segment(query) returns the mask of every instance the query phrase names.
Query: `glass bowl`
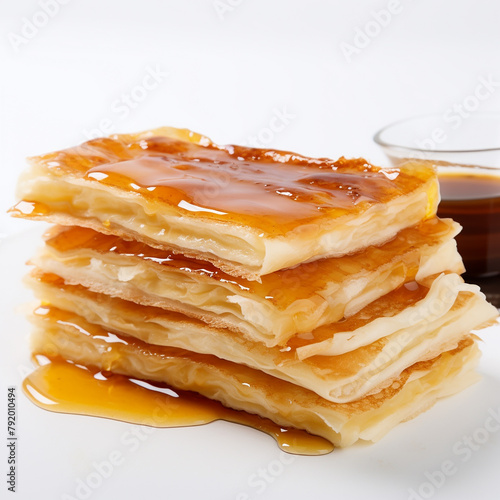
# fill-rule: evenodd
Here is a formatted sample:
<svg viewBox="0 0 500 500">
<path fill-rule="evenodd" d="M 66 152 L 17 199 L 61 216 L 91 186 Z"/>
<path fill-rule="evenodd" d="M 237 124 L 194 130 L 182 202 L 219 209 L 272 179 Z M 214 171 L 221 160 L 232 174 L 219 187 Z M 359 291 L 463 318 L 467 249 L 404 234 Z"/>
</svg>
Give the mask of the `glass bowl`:
<svg viewBox="0 0 500 500">
<path fill-rule="evenodd" d="M 375 134 L 374 139 L 395 166 L 410 160 L 418 160 L 431 163 L 437 167 L 441 188 L 441 200 L 438 210 L 439 217 L 452 217 L 464 227 L 457 237 L 458 248 L 463 257 L 467 272 L 466 278 L 481 285 L 491 301 L 500 307 L 500 113 L 466 113 L 462 106 L 460 114 L 457 110 L 439 114 L 420 116 L 396 122 L 385 127 Z"/>
</svg>

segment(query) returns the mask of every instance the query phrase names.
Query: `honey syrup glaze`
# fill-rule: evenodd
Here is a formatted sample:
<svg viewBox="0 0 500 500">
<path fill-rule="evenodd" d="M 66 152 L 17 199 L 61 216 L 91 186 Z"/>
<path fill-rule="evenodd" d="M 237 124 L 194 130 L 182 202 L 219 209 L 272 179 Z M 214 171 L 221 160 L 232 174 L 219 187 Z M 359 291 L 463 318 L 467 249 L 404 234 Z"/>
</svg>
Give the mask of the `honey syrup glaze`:
<svg viewBox="0 0 500 500">
<path fill-rule="evenodd" d="M 211 400 L 193 392 L 172 389 L 163 384 L 135 379 L 82 366 L 58 357 L 49 358 L 41 355 L 35 355 L 33 359 L 38 366 L 23 382 L 23 390 L 30 400 L 39 407 L 55 412 L 110 418 L 135 424 L 161 428 L 201 425 L 220 420 L 246 425 L 266 433 L 273 437 L 283 451 L 294 454 L 307 455 L 323 455 L 333 451 L 333 445 L 325 439 L 298 429 L 281 427 L 270 420 L 242 411 L 235 410 L 225 407 L 219 402 Z"/>
<path fill-rule="evenodd" d="M 297 226 L 326 216 L 330 218 L 350 214 L 357 214 L 374 204 L 384 204 L 398 196 L 412 192 L 434 177 L 432 169 L 415 169 L 410 172 L 395 168 L 385 170 L 370 164 L 363 159 L 340 159 L 336 161 L 320 158 L 310 158 L 290 152 L 234 146 L 218 146 L 207 139 L 197 142 L 191 137 L 187 140 L 161 135 L 143 138 L 119 135 L 90 141 L 79 146 L 34 159 L 56 175 L 74 175 L 119 189 L 139 194 L 146 200 L 168 204 L 183 214 L 189 214 L 252 226 L 271 234 L 290 230 Z"/>
<path fill-rule="evenodd" d="M 298 299 L 312 297 L 332 283 L 341 283 L 356 273 L 376 271 L 378 267 L 386 265 L 397 259 L 405 264 L 407 281 L 411 281 L 417 273 L 420 260 L 420 249 L 426 245 L 437 246 L 447 239 L 453 229 L 448 222 L 434 218 L 423 222 L 416 226 L 402 230 L 397 237 L 379 247 L 370 247 L 362 252 L 337 258 L 319 260 L 290 269 L 275 272 L 262 277 L 261 283 L 228 275 L 211 264 L 150 247 L 143 243 L 124 240 L 116 236 L 106 235 L 79 226 L 53 228 L 45 235 L 46 245 L 54 250 L 64 258 L 64 254 L 70 254 L 84 250 L 91 250 L 101 254 L 103 259 L 107 259 L 106 254 L 143 260 L 168 268 L 180 270 L 184 273 L 203 275 L 219 282 L 231 283 L 243 291 L 258 295 L 265 300 L 269 300 L 283 309 Z"/>
</svg>

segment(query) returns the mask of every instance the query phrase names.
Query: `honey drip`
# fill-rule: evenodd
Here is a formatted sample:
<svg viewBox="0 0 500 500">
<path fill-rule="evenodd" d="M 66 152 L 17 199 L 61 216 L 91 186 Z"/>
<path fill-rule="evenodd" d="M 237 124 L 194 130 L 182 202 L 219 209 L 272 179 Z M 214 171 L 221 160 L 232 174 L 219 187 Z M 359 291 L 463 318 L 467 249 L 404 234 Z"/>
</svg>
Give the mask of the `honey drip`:
<svg viewBox="0 0 500 500">
<path fill-rule="evenodd" d="M 270 420 L 245 412 L 224 407 L 221 403 L 211 400 L 193 392 L 175 390 L 156 382 L 147 382 L 108 372 L 93 370 L 70 362 L 57 357 L 50 359 L 43 356 L 34 356 L 38 366 L 24 381 L 23 388 L 25 393 L 34 404 L 44 409 L 61 413 L 76 414 L 109 418 L 136 424 L 162 428 L 200 425 L 220 420 L 246 425 L 266 433 L 273 437 L 284 452 L 302 455 L 323 455 L 333 451 L 333 445 L 325 439 L 298 429 L 281 427 Z"/>
</svg>

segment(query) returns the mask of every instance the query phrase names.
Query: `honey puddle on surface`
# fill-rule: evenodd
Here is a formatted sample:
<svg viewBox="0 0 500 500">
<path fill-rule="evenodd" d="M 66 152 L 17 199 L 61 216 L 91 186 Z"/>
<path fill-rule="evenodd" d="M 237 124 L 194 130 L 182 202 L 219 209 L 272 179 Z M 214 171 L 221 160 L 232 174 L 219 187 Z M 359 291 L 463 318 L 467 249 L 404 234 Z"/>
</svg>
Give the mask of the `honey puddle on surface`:
<svg viewBox="0 0 500 500">
<path fill-rule="evenodd" d="M 34 404 L 44 409 L 56 412 L 104 417 L 136 424 L 163 428 L 200 425 L 219 420 L 223 420 L 249 426 L 268 434 L 275 439 L 282 450 L 290 453 L 304 455 L 321 455 L 329 453 L 334 449 L 333 445 L 325 439 L 298 429 L 281 427 L 270 420 L 241 411 L 233 410 L 193 392 L 173 390 L 161 384 L 139 380 L 120 375 L 99 371 L 91 371 L 89 368 L 66 361 L 60 358 L 49 359 L 44 356 L 35 356 L 34 360 L 38 366 L 23 382 L 24 392 Z"/>
</svg>

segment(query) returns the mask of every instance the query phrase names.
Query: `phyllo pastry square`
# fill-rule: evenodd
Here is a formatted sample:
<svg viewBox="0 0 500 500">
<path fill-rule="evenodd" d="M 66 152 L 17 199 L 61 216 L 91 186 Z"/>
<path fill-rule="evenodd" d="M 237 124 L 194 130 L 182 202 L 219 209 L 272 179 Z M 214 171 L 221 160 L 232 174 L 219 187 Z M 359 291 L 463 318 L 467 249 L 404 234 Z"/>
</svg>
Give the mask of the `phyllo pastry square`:
<svg viewBox="0 0 500 500">
<path fill-rule="evenodd" d="M 435 214 L 439 199 L 437 177 L 433 168 L 423 163 L 411 162 L 398 168 L 382 169 L 362 160 L 312 158 L 289 152 L 234 146 L 220 146 L 205 137 L 187 130 L 162 128 L 137 134 L 112 136 L 89 141 L 79 146 L 31 158 L 31 167 L 21 180 L 19 187 L 20 202 L 10 211 L 14 216 L 45 220 L 65 225 L 80 225 L 127 239 L 141 241 L 151 246 L 209 262 L 229 274 L 255 280 L 272 272 L 321 258 L 342 256 L 390 240 L 401 230 Z"/>
<path fill-rule="evenodd" d="M 338 403 L 351 402 L 389 386 L 404 370 L 418 362 L 435 358 L 441 352 L 455 348 L 471 331 L 489 325 L 497 316 L 497 310 L 486 301 L 476 285 L 467 285 L 457 274 L 444 274 L 428 281 L 427 286 L 412 282 L 375 301 L 347 320 L 323 326 L 305 335 L 301 334 L 292 337 L 285 346 L 269 348 L 260 343 L 246 340 L 239 335 L 226 329 L 214 328 L 178 313 L 168 312 L 159 308 L 144 306 L 92 292 L 80 286 L 67 285 L 58 276 L 35 273 L 29 281 L 37 297 L 59 310 L 60 319 L 77 315 L 85 318 L 88 322 L 137 339 L 152 345 L 181 348 L 201 354 L 209 354 L 238 364 L 242 364 L 310 390 L 330 401 Z"/>
<path fill-rule="evenodd" d="M 429 360 L 417 363 L 406 369 L 388 386 L 376 393 L 350 403 L 333 403 L 304 388 L 243 365 L 237 364 L 212 356 L 172 347 L 157 346 L 87 323 L 83 318 L 45 306 L 34 315 L 35 333 L 33 340 L 33 354 L 63 359 L 79 365 L 148 381 L 165 383 L 177 390 L 194 391 L 208 398 L 222 402 L 226 407 L 249 412 L 269 419 L 281 426 L 302 429 L 327 439 L 336 446 L 348 446 L 359 440 L 376 441 L 399 423 L 414 417 L 434 404 L 438 399 L 456 393 L 479 379 L 474 370 L 480 354 L 473 336 L 467 336 L 453 349 L 441 353 Z"/>
<path fill-rule="evenodd" d="M 336 258 L 323 259 L 263 276 L 261 283 L 231 276 L 207 263 L 154 248 L 142 243 L 125 241 L 117 237 L 78 227 L 55 227 L 47 234 L 45 247 L 31 260 L 41 271 L 58 275 L 68 284 L 82 285 L 91 290 L 145 305 L 156 306 L 200 319 L 215 327 L 227 328 L 242 334 L 250 340 L 263 343 L 269 347 L 284 343 L 295 334 L 309 332 L 318 327 L 351 316 L 370 303 L 409 281 L 421 281 L 429 276 L 446 271 L 457 273 L 463 272 L 463 265 L 453 238 L 460 227 L 451 221 L 434 218 L 402 231 L 394 239 L 379 247 L 370 247 L 358 253 Z"/>
</svg>

